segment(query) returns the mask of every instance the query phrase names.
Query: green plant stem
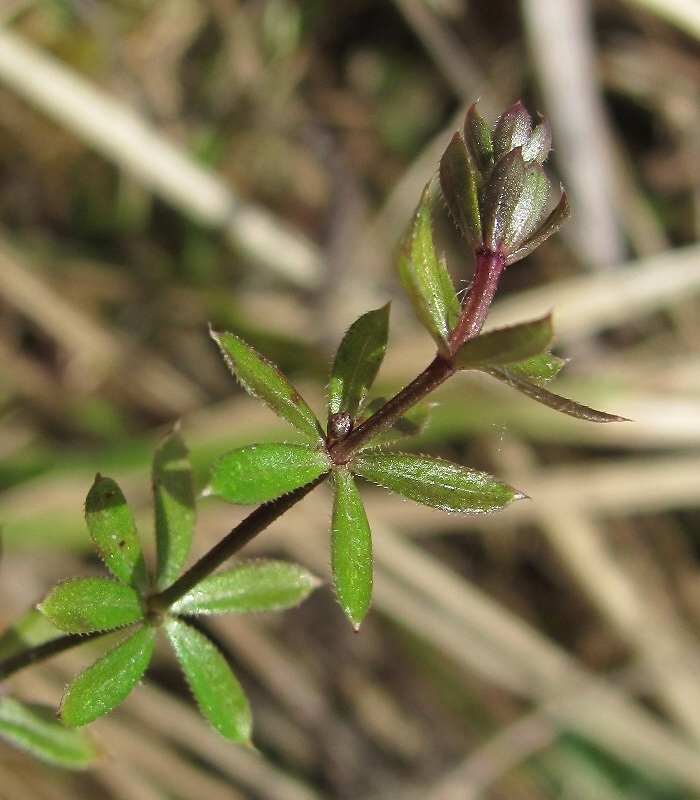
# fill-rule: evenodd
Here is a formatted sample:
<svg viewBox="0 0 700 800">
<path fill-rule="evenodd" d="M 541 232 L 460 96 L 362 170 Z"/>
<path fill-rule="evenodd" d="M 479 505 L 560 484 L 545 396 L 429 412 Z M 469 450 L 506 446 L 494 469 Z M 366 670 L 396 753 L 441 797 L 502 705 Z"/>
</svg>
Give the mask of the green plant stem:
<svg viewBox="0 0 700 800">
<path fill-rule="evenodd" d="M 285 495 L 262 504 L 236 526 L 198 561 L 172 584 L 161 592 L 153 595 L 149 599 L 149 609 L 157 613 L 165 611 L 176 601 L 192 589 L 204 578 L 211 574 L 219 567 L 277 519 L 327 479 L 328 472 L 313 481 Z"/>
<path fill-rule="evenodd" d="M 0 681 L 5 679 L 24 668 L 43 661 L 72 648 L 114 632 L 111 630 L 95 631 L 85 634 L 67 634 L 28 648 L 0 661 Z"/>
</svg>

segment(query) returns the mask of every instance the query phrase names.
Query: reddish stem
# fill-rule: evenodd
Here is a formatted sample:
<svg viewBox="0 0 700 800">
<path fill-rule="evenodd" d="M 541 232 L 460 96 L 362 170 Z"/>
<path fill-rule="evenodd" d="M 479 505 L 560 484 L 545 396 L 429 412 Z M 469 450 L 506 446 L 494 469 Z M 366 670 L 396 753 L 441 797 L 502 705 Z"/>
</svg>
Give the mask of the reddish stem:
<svg viewBox="0 0 700 800">
<path fill-rule="evenodd" d="M 262 505 L 255 510 L 168 588 L 149 597 L 149 608 L 154 612 L 167 609 L 170 605 L 216 569 L 328 477 L 328 473 L 290 493 Z M 347 463 L 358 450 L 383 430 L 387 430 L 413 406 L 427 396 L 457 371 L 451 359 L 439 353 L 422 373 L 387 402 L 374 414 L 345 437 L 329 444 L 328 452 L 335 464 Z M 499 253 L 482 252 L 478 254 L 475 275 L 457 325 L 450 336 L 450 352 L 453 356 L 462 344 L 480 333 L 496 292 L 499 280 L 505 266 L 505 257 Z M 22 668 L 47 658 L 91 638 L 96 638 L 107 632 L 100 631 L 84 636 L 68 635 L 21 652 L 0 662 L 0 677 L 4 678 Z"/>
<path fill-rule="evenodd" d="M 475 275 L 457 325 L 450 336 L 450 348 L 453 355 L 462 344 L 478 335 L 481 330 L 495 295 L 500 277 L 505 267 L 505 256 L 499 253 L 488 251 L 477 253 L 477 259 Z"/>
<path fill-rule="evenodd" d="M 438 353 L 432 363 L 409 384 L 387 402 L 373 415 L 344 438 L 330 445 L 329 454 L 336 465 L 346 463 L 354 454 L 380 432 L 387 429 L 399 419 L 413 406 L 428 395 L 457 371 L 450 358 Z M 500 277 L 505 267 L 505 255 L 485 251 L 477 253 L 477 261 L 474 279 L 460 316 L 460 320 L 450 336 L 450 352 L 453 356 L 462 344 L 480 333 L 496 292 Z"/>
<path fill-rule="evenodd" d="M 438 354 L 428 367 L 406 386 L 389 400 L 364 422 L 356 428 L 345 438 L 332 444 L 328 451 L 334 463 L 339 464 L 347 463 L 358 450 L 383 430 L 387 430 L 411 408 L 428 395 L 456 372 L 450 360 Z"/>
</svg>

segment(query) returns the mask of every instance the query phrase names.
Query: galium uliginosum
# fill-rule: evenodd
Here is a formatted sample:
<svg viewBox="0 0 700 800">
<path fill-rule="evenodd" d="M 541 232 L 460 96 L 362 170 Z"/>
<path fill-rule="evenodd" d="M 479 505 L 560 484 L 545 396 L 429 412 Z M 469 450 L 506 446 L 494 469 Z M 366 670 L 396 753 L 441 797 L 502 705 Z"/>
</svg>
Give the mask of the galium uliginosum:
<svg viewBox="0 0 700 800">
<path fill-rule="evenodd" d="M 462 129 L 454 134 L 439 164 L 439 190 L 450 213 L 476 260 L 475 276 L 462 304 L 457 297 L 444 260 L 436 255 L 432 232 L 432 207 L 438 186 L 429 182 L 398 250 L 398 270 L 416 313 L 438 347 L 435 358 L 419 376 L 388 401 L 377 404 L 370 399 L 370 391 L 386 351 L 389 310 L 387 306 L 364 314 L 350 327 L 340 345 L 331 369 L 325 429 L 304 400 L 274 366 L 232 333 L 213 333 L 228 365 L 244 387 L 296 427 L 305 443 L 252 445 L 228 453 L 215 463 L 207 492 L 235 503 L 273 502 L 279 496 L 330 479 L 334 494 L 331 528 L 332 571 L 336 595 L 351 624 L 358 628 L 370 605 L 372 586 L 372 551 L 370 527 L 353 477 L 357 475 L 418 502 L 449 511 L 480 513 L 496 511 L 524 495 L 484 472 L 422 455 L 388 452 L 386 445 L 426 427 L 430 410 L 423 401 L 441 384 L 460 370 L 481 370 L 558 411 L 597 422 L 620 420 L 551 393 L 542 385 L 554 377 L 564 363 L 547 351 L 553 336 L 550 316 L 481 334 L 503 270 L 531 252 L 560 227 L 570 213 L 565 193 L 554 195 L 542 166 L 551 148 L 551 129 L 544 118 L 536 124 L 520 102 L 503 113 L 491 131 L 473 104 L 469 109 Z"/>
<path fill-rule="evenodd" d="M 274 561 L 245 563 L 219 570 L 224 563 L 327 478 L 332 483 L 331 556 L 335 595 L 352 626 L 358 629 L 371 604 L 373 563 L 370 527 L 355 481 L 357 475 L 419 503 L 453 512 L 484 513 L 500 510 L 524 494 L 488 474 L 429 456 L 390 451 L 388 445 L 426 428 L 430 407 L 425 401 L 434 390 L 459 371 L 475 370 L 488 374 L 557 411 L 599 423 L 622 420 L 554 394 L 545 387 L 564 363 L 549 352 L 553 333 L 550 316 L 481 333 L 504 269 L 534 250 L 566 220 L 569 210 L 565 193 L 553 192 L 542 166 L 551 146 L 551 132 L 544 118 L 534 123 L 520 102 L 502 113 L 491 130 L 472 105 L 461 130 L 455 133 L 440 161 L 439 180 L 429 182 L 398 250 L 398 270 L 417 315 L 437 346 L 435 357 L 418 376 L 388 401 L 372 398 L 370 392 L 385 355 L 389 316 L 388 305 L 364 314 L 346 332 L 335 355 L 330 376 L 325 426 L 278 368 L 232 332 L 211 332 L 227 364 L 247 392 L 266 403 L 297 430 L 298 442 L 252 444 L 230 451 L 215 461 L 205 493 L 238 504 L 261 504 L 192 566 L 183 572 L 194 532 L 195 494 L 187 450 L 177 429 L 158 447 L 153 466 L 156 565 L 147 568 L 131 511 L 115 481 L 98 475 L 86 501 L 87 530 L 112 577 L 71 578 L 56 586 L 38 607 L 63 634 L 22 650 L 12 630 L 0 640 L 16 642 L 0 662 L 0 678 L 85 641 L 122 628 L 124 635 L 115 646 L 68 684 L 59 714 L 65 724 L 81 726 L 112 709 L 128 695 L 148 667 L 158 630 L 169 640 L 203 714 L 224 736 L 242 743 L 250 740 L 251 716 L 246 697 L 222 654 L 194 620 L 209 614 L 281 610 L 302 601 L 319 583 L 302 566 Z M 82 739 L 63 740 L 53 728 L 40 738 L 36 727 L 50 724 L 18 701 L 0 697 L 0 736 L 55 763 L 67 763 L 69 751 L 81 765 L 94 756 Z M 442 258 L 435 253 L 432 230 L 432 206 L 440 194 L 475 261 L 475 275 L 461 304 Z"/>
</svg>

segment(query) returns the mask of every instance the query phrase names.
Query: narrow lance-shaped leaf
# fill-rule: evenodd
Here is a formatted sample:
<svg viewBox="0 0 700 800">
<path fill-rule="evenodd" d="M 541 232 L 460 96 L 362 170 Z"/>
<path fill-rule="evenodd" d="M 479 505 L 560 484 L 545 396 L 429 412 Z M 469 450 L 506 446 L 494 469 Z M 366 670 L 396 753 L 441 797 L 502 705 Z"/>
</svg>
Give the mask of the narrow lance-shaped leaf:
<svg viewBox="0 0 700 800">
<path fill-rule="evenodd" d="M 504 249 L 508 252 L 515 250 L 529 238 L 542 221 L 545 211 L 549 195 L 549 183 L 542 167 L 535 163 L 527 168 L 519 197 L 511 213 L 510 218 L 503 235 L 503 241 Z"/>
<path fill-rule="evenodd" d="M 300 604 L 321 582 L 300 565 L 279 561 L 261 561 L 243 564 L 203 579 L 195 587 L 173 604 L 171 611 L 176 614 L 187 615 L 229 613 L 248 613 L 287 609 Z"/>
<path fill-rule="evenodd" d="M 541 116 L 541 122 L 534 127 L 528 143 L 523 146 L 523 158 L 528 162 L 533 161 L 540 164 L 544 163 L 551 149 L 552 141 L 552 135 L 550 126 L 546 119 Z"/>
<path fill-rule="evenodd" d="M 507 255 L 506 264 L 509 265 L 514 263 L 530 254 L 563 225 L 570 215 L 570 208 L 566 193 L 562 192 L 560 199 L 556 207 L 530 237 L 520 244 L 514 251 Z"/>
<path fill-rule="evenodd" d="M 554 378 L 566 364 L 566 360 L 546 352 L 528 359 L 512 363 L 505 364 L 504 367 L 509 373 L 513 374 L 517 377 L 539 385 L 545 384 Z"/>
<path fill-rule="evenodd" d="M 250 741 L 252 721 L 249 705 L 241 687 L 221 653 L 207 637 L 180 620 L 170 618 L 165 625 L 165 631 L 201 711 L 212 726 L 228 739 L 244 744 Z"/>
<path fill-rule="evenodd" d="M 443 510 L 468 513 L 488 513 L 502 509 L 513 501 L 526 496 L 506 484 L 498 481 L 491 475 L 448 462 L 419 455 L 407 454 L 385 454 L 364 452 L 354 459 L 351 467 L 355 473 L 381 486 L 422 504 Z"/>
<path fill-rule="evenodd" d="M 297 444 L 265 443 L 236 449 L 220 457 L 213 466 L 210 481 L 203 494 L 216 496 L 233 503 L 248 504 L 268 501 L 309 483 L 330 470 L 330 463 L 326 454 L 315 448 Z"/>
<path fill-rule="evenodd" d="M 467 369 L 489 364 L 506 364 L 520 361 L 540 355 L 550 345 L 553 335 L 551 314 L 542 318 L 486 332 L 468 341 L 460 347 L 454 357 L 454 365 L 461 369 Z"/>
<path fill-rule="evenodd" d="M 352 475 L 347 468 L 339 468 L 334 471 L 334 500 L 332 518 L 331 559 L 335 592 L 342 609 L 352 625 L 357 630 L 370 607 L 372 591 L 373 563 L 371 533 L 364 508 Z"/>
<path fill-rule="evenodd" d="M 518 146 L 498 160 L 495 164 L 484 190 L 483 212 L 484 244 L 490 251 L 497 252 L 501 249 L 506 232 L 512 223 L 512 218 L 522 192 L 526 174 L 526 169 L 521 150 Z"/>
<path fill-rule="evenodd" d="M 158 588 L 165 588 L 177 577 L 189 553 L 194 532 L 195 518 L 195 504 L 193 478 L 188 452 L 178 430 L 174 430 L 158 447 L 154 456 L 152 477 L 154 492 L 156 544 L 157 558 L 156 581 Z"/>
<path fill-rule="evenodd" d="M 482 370 L 540 403 L 560 412 L 579 419 L 601 423 L 630 421 L 623 417 L 603 412 L 558 395 L 522 377 L 505 367 L 487 367 Z"/>
<path fill-rule="evenodd" d="M 143 614 L 139 595 L 133 588 L 109 579 L 97 577 L 67 579 L 58 584 L 39 605 L 40 609 L 56 627 L 66 633 L 86 633 L 120 627 L 133 623 L 142 618 Z"/>
<path fill-rule="evenodd" d="M 478 112 L 475 103 L 469 107 L 466 115 L 463 130 L 464 138 L 480 172 L 484 175 L 488 174 L 493 167 L 494 159 L 493 144 L 489 127 Z"/>
<path fill-rule="evenodd" d="M 118 580 L 135 587 L 144 585 L 146 578 L 146 571 L 141 547 L 132 514 L 121 490 L 114 480 L 102 476 L 98 474 L 87 496 L 85 509 L 86 521 L 90 535 L 98 550 L 100 556 L 107 567 Z"/>
<path fill-rule="evenodd" d="M 433 242 L 429 190 L 429 184 L 425 190 L 408 232 L 398 250 L 398 267 L 400 276 L 415 311 L 423 324 L 443 352 L 449 353 L 449 335 L 459 319 L 460 306 L 445 263 L 437 258 Z"/>
<path fill-rule="evenodd" d="M 81 726 L 89 723 L 109 712 L 125 699 L 143 675 L 150 661 L 154 644 L 155 630 L 145 625 L 140 627 L 101 658 L 78 675 L 67 687 L 59 711 L 59 716 L 64 723 L 71 726 Z"/>
<path fill-rule="evenodd" d="M 351 325 L 342 340 L 335 357 L 330 377 L 328 407 L 329 415 L 346 412 L 351 418 L 355 417 L 375 379 L 384 357 L 388 338 L 389 308 L 388 304 L 379 309 L 371 311 L 363 315 Z"/>
<path fill-rule="evenodd" d="M 460 231 L 474 249 L 482 245 L 482 229 L 479 211 L 479 191 L 481 179 L 473 162 L 464 139 L 458 131 L 453 136 L 440 161 L 439 174 L 442 193 L 451 215 Z"/>
<path fill-rule="evenodd" d="M 0 635 L 0 660 L 6 659 L 21 651 L 44 643 L 56 637 L 60 631 L 51 623 L 49 619 L 36 608 L 31 608 L 23 613 L 17 620 Z"/>
<path fill-rule="evenodd" d="M 290 423 L 301 433 L 313 439 L 323 439 L 323 433 L 321 427 L 312 410 L 288 380 L 275 365 L 238 337 L 230 333 L 220 333 L 212 331 L 211 335 L 219 347 L 229 368 L 249 394 L 264 402 L 281 417 Z"/>
<path fill-rule="evenodd" d="M 497 160 L 517 147 L 523 148 L 529 143 L 532 130 L 532 118 L 520 100 L 504 111 L 496 121 L 492 135 L 495 159 Z"/>
<path fill-rule="evenodd" d="M 406 414 L 401 417 L 386 430 L 373 437 L 366 447 L 370 449 L 392 443 L 401 438 L 418 436 L 426 430 L 430 423 L 435 403 L 420 403 L 409 409 Z"/>
<path fill-rule="evenodd" d="M 80 770 L 88 768 L 98 757 L 97 747 L 82 732 L 68 729 L 56 720 L 54 710 L 47 707 L 25 704 L 9 696 L 0 697 L 0 738 L 20 749 L 45 762 L 65 769 Z"/>
</svg>

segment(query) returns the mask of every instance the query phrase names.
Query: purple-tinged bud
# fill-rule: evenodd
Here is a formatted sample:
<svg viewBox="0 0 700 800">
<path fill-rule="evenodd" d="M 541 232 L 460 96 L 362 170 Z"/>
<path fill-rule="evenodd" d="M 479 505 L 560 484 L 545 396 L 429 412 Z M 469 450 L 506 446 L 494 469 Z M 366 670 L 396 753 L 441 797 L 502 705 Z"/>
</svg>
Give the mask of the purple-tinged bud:
<svg viewBox="0 0 700 800">
<path fill-rule="evenodd" d="M 523 157 L 526 162 L 536 162 L 541 165 L 546 159 L 551 149 L 552 139 L 551 129 L 546 119 L 542 117 L 540 123 L 534 128 L 527 144 L 523 146 Z"/>
<path fill-rule="evenodd" d="M 547 207 L 552 205 L 550 186 L 541 166 L 550 152 L 552 140 L 551 129 L 543 116 L 534 127 L 532 117 L 522 103 L 518 102 L 505 111 L 497 120 L 491 132 L 474 104 L 468 109 L 462 131 L 455 134 L 440 162 L 440 181 L 443 195 L 452 217 L 474 251 L 482 251 L 500 255 L 507 265 L 525 256 L 552 234 L 568 218 L 569 208 L 565 196 L 561 196 L 555 209 L 543 223 Z"/>
<path fill-rule="evenodd" d="M 496 123 L 493 134 L 494 150 L 496 160 L 517 147 L 521 147 L 523 158 L 526 163 L 535 162 L 542 164 L 549 154 L 551 147 L 551 130 L 547 121 L 541 117 L 541 121 L 533 128 L 531 115 L 519 101 L 500 116 Z"/>
<path fill-rule="evenodd" d="M 494 150 L 494 157 L 496 161 L 518 147 L 523 148 L 529 143 L 532 131 L 532 118 L 522 103 L 518 102 L 505 111 L 497 120 L 492 135 Z"/>
</svg>

